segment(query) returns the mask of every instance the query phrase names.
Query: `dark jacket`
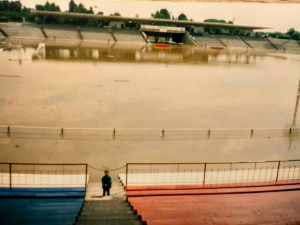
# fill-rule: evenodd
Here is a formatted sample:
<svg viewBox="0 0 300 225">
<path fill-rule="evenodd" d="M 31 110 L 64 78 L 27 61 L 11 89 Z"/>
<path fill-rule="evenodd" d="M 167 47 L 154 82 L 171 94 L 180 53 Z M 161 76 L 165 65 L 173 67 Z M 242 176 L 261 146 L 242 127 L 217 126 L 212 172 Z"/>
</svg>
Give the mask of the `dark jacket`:
<svg viewBox="0 0 300 225">
<path fill-rule="evenodd" d="M 106 188 L 111 188 L 112 182 L 112 180 L 110 176 L 108 175 L 106 175 L 102 177 L 102 188 L 108 187 Z"/>
</svg>

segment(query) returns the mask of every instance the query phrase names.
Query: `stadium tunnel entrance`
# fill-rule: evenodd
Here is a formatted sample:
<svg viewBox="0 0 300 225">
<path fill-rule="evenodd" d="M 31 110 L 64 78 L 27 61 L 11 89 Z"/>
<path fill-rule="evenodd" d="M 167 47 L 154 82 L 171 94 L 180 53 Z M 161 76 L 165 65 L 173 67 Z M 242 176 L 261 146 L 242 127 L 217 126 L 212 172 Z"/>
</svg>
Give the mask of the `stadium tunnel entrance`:
<svg viewBox="0 0 300 225">
<path fill-rule="evenodd" d="M 161 42 L 177 43 L 183 43 L 183 39 L 185 34 L 185 28 L 181 27 L 174 27 L 160 26 L 146 25 L 142 25 L 140 30 L 146 34 L 147 38 L 150 42 L 158 43 Z"/>
</svg>

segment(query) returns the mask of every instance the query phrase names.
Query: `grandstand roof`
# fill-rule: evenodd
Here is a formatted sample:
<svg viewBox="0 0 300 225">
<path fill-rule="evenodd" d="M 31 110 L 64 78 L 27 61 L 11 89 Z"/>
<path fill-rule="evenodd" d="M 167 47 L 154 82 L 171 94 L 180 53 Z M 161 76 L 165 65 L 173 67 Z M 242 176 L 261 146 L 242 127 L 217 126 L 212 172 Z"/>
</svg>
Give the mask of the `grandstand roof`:
<svg viewBox="0 0 300 225">
<path fill-rule="evenodd" d="M 79 13 L 61 12 L 45 11 L 33 10 L 30 12 L 34 15 L 45 15 L 60 16 L 64 17 L 85 18 L 92 18 L 101 20 L 120 21 L 142 22 L 147 23 L 155 23 L 164 24 L 181 25 L 185 26 L 189 25 L 196 26 L 217 27 L 237 29 L 248 29 L 252 30 L 259 29 L 270 29 L 270 27 L 251 26 L 239 25 L 232 24 L 204 22 L 195 21 L 183 20 L 160 19 L 152 18 L 143 18 L 133 17 L 111 16 L 107 16 L 92 14 Z"/>
</svg>

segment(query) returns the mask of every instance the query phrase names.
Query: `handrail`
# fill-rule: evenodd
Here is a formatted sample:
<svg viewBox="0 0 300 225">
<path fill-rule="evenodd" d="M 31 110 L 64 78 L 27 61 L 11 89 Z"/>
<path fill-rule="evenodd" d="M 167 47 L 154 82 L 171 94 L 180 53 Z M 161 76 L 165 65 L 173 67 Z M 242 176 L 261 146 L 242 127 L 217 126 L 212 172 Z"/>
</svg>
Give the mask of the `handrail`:
<svg viewBox="0 0 300 225">
<path fill-rule="evenodd" d="M 285 182 L 288 183 L 300 183 L 300 159 L 292 159 L 290 160 L 255 161 L 231 162 L 209 162 L 187 163 L 178 162 L 176 163 L 126 163 L 126 174 L 123 181 L 125 185 L 126 189 L 131 186 L 140 186 L 171 185 L 196 185 L 203 188 L 209 185 L 227 184 L 229 187 L 236 183 L 245 187 L 256 185 L 260 186 L 281 184 Z M 213 165 L 225 165 L 222 167 L 213 167 Z M 241 166 L 244 164 L 254 164 L 250 166 Z M 240 167 L 233 168 L 233 165 L 240 165 Z M 158 178 L 159 175 L 163 175 L 164 179 Z M 275 165 L 262 165 L 265 164 L 273 164 Z M 167 167 L 169 166 L 177 166 L 175 167 Z M 131 178 L 131 184 L 129 181 Z"/>
<path fill-rule="evenodd" d="M 52 166 L 50 165 L 57 166 L 66 166 L 79 165 L 77 166 L 84 165 L 89 165 L 86 163 L 27 163 L 23 162 L 19 163 L 19 162 L 14 163 L 6 162 L 0 162 L 0 164 L 5 164 L 20 165 L 47 165 Z"/>
<path fill-rule="evenodd" d="M 20 180 L 24 179 L 27 181 L 23 185 L 28 186 L 41 187 L 39 186 L 62 187 L 67 187 L 67 185 L 78 187 L 77 186 L 84 187 L 86 188 L 88 184 L 88 163 L 34 163 L 18 162 L 14 163 L 4 162 L 0 162 L 0 166 L 6 165 L 8 169 L 0 170 L 0 174 L 2 177 L 2 183 L 0 183 L 0 186 L 4 187 L 9 186 L 10 188 L 17 187 L 22 187 Z M 42 169 L 36 170 L 35 166 L 56 167 L 54 166 L 64 167 L 60 170 L 45 170 Z M 13 166 L 32 166 L 33 169 L 22 168 L 21 170 L 14 170 Z M 65 170 L 65 167 L 71 167 L 74 166 L 80 166 L 83 168 L 79 170 Z M 57 176 L 61 176 L 61 183 L 57 183 L 58 178 L 52 179 L 52 181 L 50 175 Z M 71 176 L 74 171 L 77 172 L 77 180 L 71 180 L 76 178 Z M 41 176 L 43 175 L 48 176 L 46 184 Z M 34 176 L 40 176 L 40 183 L 37 183 L 37 178 Z M 17 177 L 17 184 L 14 184 L 14 177 Z M 69 178 L 69 183 L 65 183 L 65 177 L 68 181 Z M 27 173 L 27 171 L 31 171 L 31 173 Z M 63 173 L 57 173 L 60 171 Z M 70 172 L 70 176 L 67 172 Z M 38 172 L 37 174 L 34 172 Z"/>
<path fill-rule="evenodd" d="M 183 162 L 165 163 L 126 163 L 129 165 L 173 165 L 171 164 L 175 165 L 180 164 L 178 165 L 185 164 L 194 164 L 192 165 L 199 164 L 233 164 L 250 163 L 264 163 L 279 162 L 288 162 L 299 161 L 300 163 L 300 159 L 295 159 L 290 160 L 281 160 L 263 161 L 246 161 L 228 162 Z"/>
</svg>

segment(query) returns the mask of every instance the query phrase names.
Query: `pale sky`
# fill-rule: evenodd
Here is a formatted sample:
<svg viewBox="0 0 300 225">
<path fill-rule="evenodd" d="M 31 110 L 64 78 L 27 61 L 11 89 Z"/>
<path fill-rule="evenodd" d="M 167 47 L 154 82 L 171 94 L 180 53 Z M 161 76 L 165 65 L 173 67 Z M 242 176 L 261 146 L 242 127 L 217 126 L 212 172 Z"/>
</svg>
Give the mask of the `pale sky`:
<svg viewBox="0 0 300 225">
<path fill-rule="evenodd" d="M 103 11 L 105 15 L 116 12 L 118 12 L 123 16 L 130 16 L 134 17 L 137 13 L 141 17 L 148 17 L 157 10 L 162 8 L 166 8 L 176 17 L 181 13 L 186 14 L 188 18 L 192 18 L 196 21 L 202 21 L 208 18 L 213 18 L 231 20 L 234 18 L 235 24 L 244 25 L 250 25 L 272 27 L 277 31 L 285 32 L 292 27 L 299 31 L 300 31 L 300 4 L 264 3 L 237 3 L 205 2 L 177 2 L 155 1 L 136 1 L 132 0 L 128 1 L 106 0 L 75 0 L 76 4 L 82 2 L 88 9 L 91 5 L 95 12 Z M 21 0 L 23 5 L 34 8 L 36 4 L 45 4 L 46 0 Z M 50 3 L 55 2 L 64 11 L 68 10 L 69 0 L 49 0 Z"/>
</svg>

